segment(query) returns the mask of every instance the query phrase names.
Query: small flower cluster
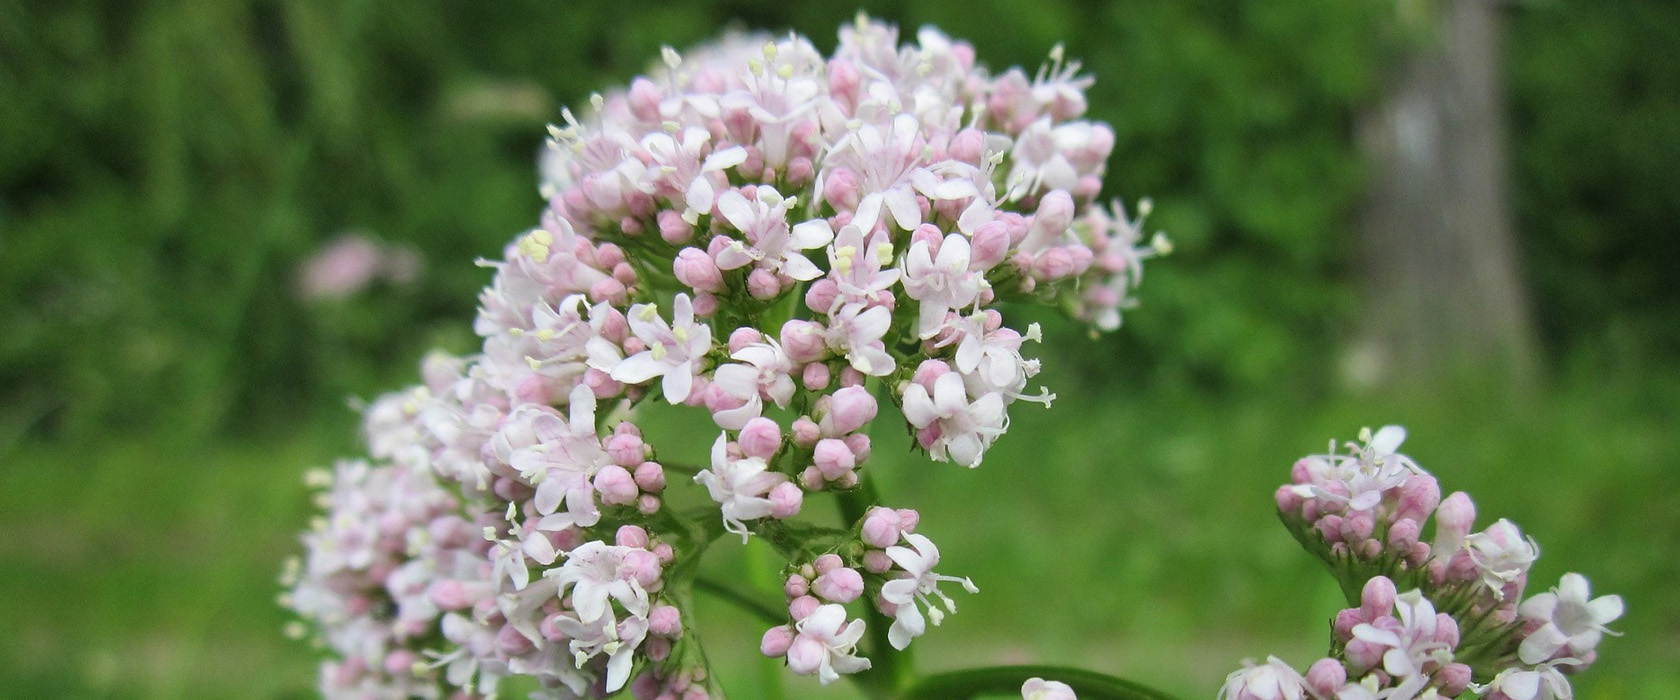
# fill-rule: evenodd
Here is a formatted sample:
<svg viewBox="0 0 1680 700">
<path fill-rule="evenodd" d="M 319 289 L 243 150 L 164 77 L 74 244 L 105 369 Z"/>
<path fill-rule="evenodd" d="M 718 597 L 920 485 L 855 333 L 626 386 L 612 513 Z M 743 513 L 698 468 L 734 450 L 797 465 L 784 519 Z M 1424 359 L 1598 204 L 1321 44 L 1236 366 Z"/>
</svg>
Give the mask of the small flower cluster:
<svg viewBox="0 0 1680 700">
<path fill-rule="evenodd" d="M 1009 328 L 995 306 L 1006 301 L 1055 304 L 1101 329 L 1116 328 L 1147 258 L 1167 251 L 1163 236 L 1144 243 L 1141 218 L 1094 202 L 1115 137 L 1107 125 L 1082 119 L 1089 80 L 1057 50 L 1034 78 L 1015 68 L 994 76 L 974 62 L 973 48 L 927 28 L 902 47 L 894 27 L 862 18 L 842 30 L 835 56 L 824 58 L 804 37 L 732 37 L 684 56 L 667 48 L 661 65 L 623 91 L 594 97 L 583 119 L 567 111 L 542 156 L 541 223 L 507 244 L 479 301 L 480 354 L 427 359 L 419 386 L 378 399 L 365 412 L 366 437 L 377 466 L 352 466 L 332 482 L 324 527 L 304 538 L 310 554 L 288 598 L 334 651 L 322 685 L 328 696 L 489 697 L 506 675 L 533 676 L 547 697 L 597 696 L 629 688 L 638 698 L 703 698 L 716 691 L 697 643 L 683 623 L 700 555 L 719 536 L 764 537 L 788 558 L 789 623 L 765 634 L 764 651 L 825 682 L 871 667 L 857 650 L 868 624 L 889 624 L 890 647 L 902 649 L 956 607 L 939 584 L 974 584 L 934 573 L 940 552 L 917 528 L 915 511 L 873 507 L 864 474 L 880 400 L 898 403 L 918 444 L 933 459 L 975 467 L 1008 425 L 1008 407 L 1020 398 L 1049 405 L 1049 391 L 1027 389 L 1041 365 L 1022 351 L 1040 332 Z M 718 428 L 707 465 L 672 464 L 646 439 L 639 414 L 661 405 L 703 408 Z M 806 499 L 824 492 L 863 503 L 840 529 L 795 522 Z M 717 508 L 703 519 L 667 506 L 667 473 L 688 475 Z"/>
<path fill-rule="evenodd" d="M 1481 697 L 1497 700 L 1566 700 L 1572 696 L 1566 676 L 1592 665 L 1607 624 L 1621 617 L 1624 605 L 1617 595 L 1592 598 L 1586 577 L 1567 573 L 1557 588 L 1522 600 L 1530 568 L 1538 556 L 1538 546 L 1503 518 L 1480 532 L 1473 532 L 1476 511 L 1470 496 L 1459 491 L 1443 499 L 1436 479 L 1398 450 L 1406 431 L 1389 425 L 1327 454 L 1303 458 L 1292 468 L 1292 484 L 1280 487 L 1275 495 L 1284 523 L 1299 541 L 1329 564 L 1353 605 L 1334 616 L 1332 654 L 1313 663 L 1304 675 L 1277 658 L 1231 673 L 1219 697 L 1231 700 L 1344 700 Z M 1421 541 L 1432 514 L 1434 540 Z"/>
</svg>

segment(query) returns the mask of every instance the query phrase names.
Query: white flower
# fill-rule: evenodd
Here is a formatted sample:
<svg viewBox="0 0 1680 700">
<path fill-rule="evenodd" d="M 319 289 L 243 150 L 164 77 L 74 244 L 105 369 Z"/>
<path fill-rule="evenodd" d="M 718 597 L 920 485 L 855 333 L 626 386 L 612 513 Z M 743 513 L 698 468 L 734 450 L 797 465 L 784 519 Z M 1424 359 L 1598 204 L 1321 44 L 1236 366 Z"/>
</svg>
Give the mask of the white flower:
<svg viewBox="0 0 1680 700">
<path fill-rule="evenodd" d="M 602 654 L 608 655 L 606 684 L 605 690 L 610 694 L 623 687 L 628 680 L 635 653 L 647 636 L 649 624 L 645 616 L 634 616 L 615 621 L 610 615 L 591 620 L 581 620 L 571 615 L 560 615 L 555 620 L 555 626 L 570 639 L 569 646 L 576 667 L 581 669 L 590 659 Z"/>
<path fill-rule="evenodd" d="M 1518 527 L 1506 519 L 1501 519 L 1483 531 L 1466 536 L 1463 544 L 1479 573 L 1481 581 L 1499 600 L 1503 600 L 1508 587 L 1523 578 L 1539 555 L 1539 548 L 1532 538 L 1524 538 Z"/>
<path fill-rule="evenodd" d="M 1218 700 L 1304 700 L 1307 696 L 1305 680 L 1300 673 L 1275 656 L 1269 657 L 1266 664 L 1257 666 L 1246 660 L 1244 667 L 1230 674 L 1217 696 Z"/>
<path fill-rule="evenodd" d="M 830 315 L 829 324 L 824 335 L 826 345 L 835 353 L 844 355 L 854 369 L 868 376 L 884 376 L 892 372 L 897 363 L 886 350 L 882 339 L 891 328 L 893 314 L 884 306 L 867 307 L 859 303 L 849 303 L 842 306 Z"/>
<path fill-rule="evenodd" d="M 865 622 L 860 619 L 847 622 L 845 608 L 838 604 L 825 604 L 795 625 L 798 633 L 788 653 L 789 666 L 794 672 L 806 675 L 816 672 L 820 682 L 825 685 L 838 679 L 839 675 L 854 673 L 871 668 L 870 660 L 855 655 L 855 648 L 865 631 Z"/>
<path fill-rule="evenodd" d="M 1595 649 L 1607 631 L 1605 625 L 1621 617 L 1625 607 L 1619 595 L 1608 595 L 1589 600 L 1590 592 L 1588 579 L 1577 573 L 1566 573 L 1553 591 L 1538 594 L 1523 602 L 1518 610 L 1525 621 L 1543 623 L 1522 641 L 1518 657 L 1526 664 L 1536 664 L 1551 659 L 1566 650 L 1568 656 L 1578 658 Z"/>
<path fill-rule="evenodd" d="M 886 548 L 887 556 L 909 575 L 884 583 L 881 593 L 882 599 L 897 605 L 895 621 L 889 630 L 889 641 L 895 649 L 905 649 L 912 639 L 925 633 L 925 622 L 918 604 L 927 606 L 927 619 L 937 626 L 941 623 L 946 612 L 955 612 L 955 602 L 937 588 L 941 581 L 959 582 L 968 593 L 978 593 L 977 589 L 970 579 L 941 575 L 932 571 L 940 561 L 939 551 L 932 541 L 920 534 L 910 533 L 903 536 L 912 547 L 894 546 Z M 938 597 L 944 608 L 944 612 L 929 599 L 930 595 Z"/>
<path fill-rule="evenodd" d="M 566 504 L 562 517 L 546 519 L 542 528 L 551 530 L 570 525 L 590 526 L 598 522 L 600 515 L 592 480 L 599 469 L 610 463 L 595 429 L 596 400 L 589 388 L 581 385 L 571 391 L 569 420 L 563 420 L 551 408 L 527 404 L 518 407 L 491 442 L 497 457 L 518 471 L 522 479 L 536 488 L 534 503 L 539 514 L 549 516 L 559 514 L 561 503 Z"/>
<path fill-rule="evenodd" d="M 1064 683 L 1057 681 L 1048 681 L 1036 677 L 1028 680 L 1022 685 L 1022 700 L 1078 700 L 1071 687 Z"/>
<path fill-rule="evenodd" d="M 666 399 L 673 404 L 682 403 L 688 396 L 699 364 L 713 344 L 710 326 L 695 322 L 692 303 L 687 294 L 677 294 L 673 306 L 673 324 L 667 325 L 654 304 L 640 304 L 632 306 L 626 318 L 632 331 L 648 348 L 605 369 L 614 380 L 630 384 L 638 384 L 663 375 L 662 389 Z"/>
<path fill-rule="evenodd" d="M 1395 603 L 1398 626 L 1361 623 L 1352 630 L 1354 638 L 1388 648 L 1383 655 L 1383 669 L 1400 683 L 1391 695 L 1397 698 L 1410 698 L 1427 684 L 1430 678 L 1425 667 L 1431 664 L 1443 665 L 1451 662 L 1452 654 L 1447 644 L 1436 640 L 1438 617 L 1432 603 L 1418 590 L 1411 590 L 1397 596 Z M 1396 618 L 1378 618 L 1379 622 Z"/>
<path fill-rule="evenodd" d="M 1471 685 L 1473 690 L 1489 700 L 1572 700 L 1572 688 L 1562 673 L 1551 664 L 1543 664 L 1533 669 L 1525 669 L 1518 667 L 1509 668 L 1501 672 L 1486 686 Z"/>
<path fill-rule="evenodd" d="M 786 215 L 795 202 L 791 198 L 785 199 L 772 187 L 762 186 L 757 189 L 755 201 L 750 202 L 737 190 L 731 190 L 718 197 L 717 207 L 723 218 L 747 237 L 748 245 L 736 240 L 717 254 L 716 263 L 721 270 L 730 270 L 756 263 L 757 267 L 784 274 L 796 280 L 807 281 L 821 277 L 823 272 L 800 251 L 825 247 L 833 238 L 833 230 L 825 219 L 814 219 L 789 227 Z"/>
<path fill-rule="evenodd" d="M 712 499 L 719 504 L 726 530 L 741 536 L 744 544 L 751 534 L 743 521 L 767 517 L 774 509 L 767 495 L 771 489 L 788 479 L 784 474 L 768 471 L 765 461 L 759 457 L 730 458 L 727 449 L 727 434 L 721 434 L 713 446 L 711 454 L 712 467 L 695 475 L 694 481 L 706 487 Z"/>
<path fill-rule="evenodd" d="M 793 367 L 779 343 L 771 338 L 764 342 L 748 344 L 732 354 L 731 358 L 745 364 L 723 364 L 716 368 L 712 379 L 713 383 L 732 396 L 746 401 L 741 407 L 716 412 L 713 417 L 720 427 L 730 430 L 739 430 L 751 419 L 762 414 L 762 397 L 767 396 L 779 407 L 786 407 L 797 389 L 790 374 Z"/>
<path fill-rule="evenodd" d="M 648 594 L 631 573 L 626 570 L 625 558 L 634 548 L 607 544 L 596 539 L 580 545 L 568 553 L 565 564 L 544 574 L 558 586 L 560 596 L 564 597 L 569 586 L 573 607 L 582 621 L 594 621 L 604 617 L 615 618 L 610 603 L 616 601 L 633 617 L 646 617 L 650 609 Z"/>
<path fill-rule="evenodd" d="M 927 448 L 935 460 L 948 460 L 971 467 L 978 467 L 984 451 L 996 437 L 1006 431 L 1007 419 L 1002 398 L 999 394 L 989 393 L 970 403 L 960 375 L 954 372 L 942 375 L 936 380 L 932 395 L 921 384 L 912 384 L 904 391 L 903 410 L 908 421 L 920 430 L 937 424 L 938 434 Z"/>
<path fill-rule="evenodd" d="M 975 303 L 981 292 L 989 287 L 982 273 L 970 269 L 970 244 L 965 236 L 955 233 L 946 236 L 935 257 L 926 241 L 918 241 L 912 244 L 905 258 L 902 283 L 908 295 L 921 303 L 916 332 L 919 338 L 926 339 L 934 337 L 944 325 L 946 313 L 952 309 L 963 309 Z"/>
</svg>

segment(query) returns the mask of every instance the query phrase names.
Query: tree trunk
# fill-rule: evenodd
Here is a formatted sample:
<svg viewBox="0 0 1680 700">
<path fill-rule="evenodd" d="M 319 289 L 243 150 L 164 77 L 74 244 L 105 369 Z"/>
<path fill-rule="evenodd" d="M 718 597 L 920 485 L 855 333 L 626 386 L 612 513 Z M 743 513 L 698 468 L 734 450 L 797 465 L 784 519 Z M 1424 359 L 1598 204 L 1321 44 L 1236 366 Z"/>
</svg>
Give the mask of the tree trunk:
<svg viewBox="0 0 1680 700">
<path fill-rule="evenodd" d="M 1349 358 L 1349 378 L 1360 384 L 1397 384 L 1470 372 L 1497 374 L 1520 385 L 1529 382 L 1536 368 L 1536 343 L 1517 263 L 1511 214 L 1505 193 L 1505 143 L 1499 9 L 1493 0 L 1442 0 L 1430 21 L 1433 40 L 1418 42 L 1399 62 L 1383 102 L 1362 119 L 1360 138 L 1372 169 L 1372 189 L 1360 224 L 1366 283 L 1362 334 Z"/>
</svg>

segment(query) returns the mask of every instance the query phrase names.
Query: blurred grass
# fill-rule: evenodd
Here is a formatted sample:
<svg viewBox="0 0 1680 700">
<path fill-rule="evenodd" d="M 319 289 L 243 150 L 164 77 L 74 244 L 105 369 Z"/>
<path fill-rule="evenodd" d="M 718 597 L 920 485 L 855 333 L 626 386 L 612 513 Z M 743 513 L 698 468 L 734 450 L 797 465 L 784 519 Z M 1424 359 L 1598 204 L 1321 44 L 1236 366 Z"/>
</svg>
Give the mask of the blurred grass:
<svg viewBox="0 0 1680 700">
<path fill-rule="evenodd" d="M 1531 586 L 1549 587 L 1568 569 L 1587 573 L 1597 593 L 1620 593 L 1628 603 L 1622 638 L 1606 639 L 1600 664 L 1580 679 L 1578 697 L 1588 700 L 1675 697 L 1680 683 L 1680 606 L 1671 584 L 1680 574 L 1680 441 L 1672 427 L 1680 408 L 1680 382 L 1669 376 L 1576 380 L 1514 402 L 1493 389 L 1464 385 L 1437 392 L 1325 397 L 1299 393 L 1234 399 L 1158 388 L 1131 394 L 1068 363 L 1045 377 L 1063 396 L 1050 412 L 1019 404 L 1011 430 L 977 471 L 923 462 L 885 414 L 876 439 L 877 477 L 888 502 L 920 508 L 928 534 L 941 544 L 947 573 L 972 576 L 983 592 L 959 599 L 961 611 L 914 647 L 923 671 L 994 662 L 1059 662 L 1115 672 L 1191 697 L 1208 697 L 1241 658 L 1274 654 L 1301 664 L 1324 652 L 1325 620 L 1338 606 L 1335 587 L 1276 525 L 1269 495 L 1295 458 L 1366 425 L 1401 422 L 1412 431 L 1407 450 L 1451 488 L 1471 491 L 1485 522 L 1508 516 L 1539 540 L 1544 550 Z M 27 445 L 6 456 L 0 478 L 0 682 L 4 698 L 310 698 L 314 660 L 311 650 L 282 638 L 275 573 L 311 510 L 299 473 L 346 450 L 354 418 L 346 413 L 291 435 L 209 447 L 136 440 L 114 445 Z M 720 604 L 702 606 L 702 629 L 732 698 L 757 697 L 756 627 Z M 741 571 L 739 549 L 722 542 L 711 565 L 732 576 Z M 698 424 L 694 414 L 671 414 L 649 430 L 674 433 Z M 791 697 L 810 697 L 818 688 L 806 679 L 783 677 Z M 844 687 L 816 695 L 846 697 Z M 704 452 L 698 442 L 675 452 Z"/>
</svg>

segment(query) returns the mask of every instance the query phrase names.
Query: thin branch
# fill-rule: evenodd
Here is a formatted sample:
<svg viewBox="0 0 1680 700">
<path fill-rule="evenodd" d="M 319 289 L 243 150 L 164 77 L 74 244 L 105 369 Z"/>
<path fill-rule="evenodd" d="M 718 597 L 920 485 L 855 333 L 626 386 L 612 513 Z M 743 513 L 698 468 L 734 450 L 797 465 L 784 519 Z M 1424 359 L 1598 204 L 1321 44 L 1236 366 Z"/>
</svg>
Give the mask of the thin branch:
<svg viewBox="0 0 1680 700">
<path fill-rule="evenodd" d="M 757 600 L 748 593 L 732 585 L 703 576 L 697 576 L 694 582 L 694 588 L 731 603 L 744 610 L 752 613 L 773 625 L 782 625 L 788 622 L 786 612 Z"/>
</svg>

